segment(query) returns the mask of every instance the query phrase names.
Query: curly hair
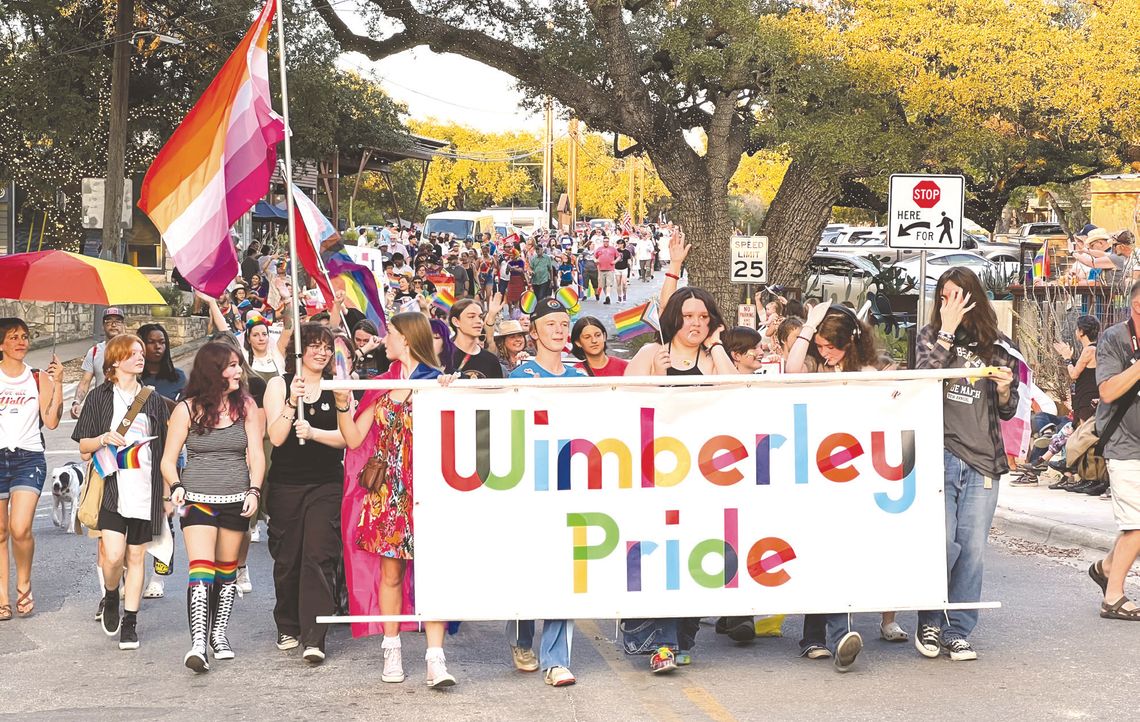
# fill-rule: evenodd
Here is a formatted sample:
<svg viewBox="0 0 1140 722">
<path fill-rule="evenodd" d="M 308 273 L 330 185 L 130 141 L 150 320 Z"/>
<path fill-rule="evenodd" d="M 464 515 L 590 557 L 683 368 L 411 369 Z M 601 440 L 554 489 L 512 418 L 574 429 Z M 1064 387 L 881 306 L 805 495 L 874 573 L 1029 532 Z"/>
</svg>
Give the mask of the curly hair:
<svg viewBox="0 0 1140 722">
<path fill-rule="evenodd" d="M 236 346 L 221 342 L 208 342 L 197 352 L 184 395 L 191 403 L 191 430 L 198 435 L 207 434 L 215 428 L 220 421 L 223 401 L 227 404 L 230 419 L 236 422 L 244 422 L 246 414 L 246 401 L 249 397 L 245 375 L 241 377 L 238 389 L 230 392 L 223 373 L 233 360 L 241 364 L 241 356 Z"/>
</svg>

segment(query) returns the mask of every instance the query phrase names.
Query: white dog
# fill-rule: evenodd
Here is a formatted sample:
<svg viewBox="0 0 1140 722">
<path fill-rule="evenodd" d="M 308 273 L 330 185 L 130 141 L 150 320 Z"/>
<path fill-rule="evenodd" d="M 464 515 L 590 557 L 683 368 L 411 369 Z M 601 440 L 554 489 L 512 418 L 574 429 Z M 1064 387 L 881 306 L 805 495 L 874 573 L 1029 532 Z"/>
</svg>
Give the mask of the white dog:
<svg viewBox="0 0 1140 722">
<path fill-rule="evenodd" d="M 74 461 L 52 470 L 52 495 L 53 499 L 52 518 L 54 525 L 70 533 L 82 533 L 77 517 L 80 490 L 84 480 L 86 466 Z"/>
</svg>

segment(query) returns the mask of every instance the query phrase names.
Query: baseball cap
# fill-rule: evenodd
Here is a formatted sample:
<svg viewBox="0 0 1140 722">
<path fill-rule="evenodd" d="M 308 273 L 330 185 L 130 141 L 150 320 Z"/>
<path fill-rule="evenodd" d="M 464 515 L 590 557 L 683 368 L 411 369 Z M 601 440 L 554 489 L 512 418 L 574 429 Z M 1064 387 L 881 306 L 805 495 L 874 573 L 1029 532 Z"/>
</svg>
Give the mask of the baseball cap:
<svg viewBox="0 0 1140 722">
<path fill-rule="evenodd" d="M 545 316 L 555 313 L 569 313 L 566 307 L 558 300 L 552 297 L 547 297 L 537 302 L 535 309 L 531 312 L 530 317 L 532 321 L 536 321 Z"/>
<path fill-rule="evenodd" d="M 121 318 L 125 318 L 125 315 L 121 309 L 117 307 L 108 307 L 103 311 L 102 318 L 105 319 L 111 316 L 117 316 Z"/>
<path fill-rule="evenodd" d="M 1134 245 L 1134 237 L 1131 230 L 1126 229 L 1120 231 L 1113 236 L 1113 244 Z"/>
</svg>

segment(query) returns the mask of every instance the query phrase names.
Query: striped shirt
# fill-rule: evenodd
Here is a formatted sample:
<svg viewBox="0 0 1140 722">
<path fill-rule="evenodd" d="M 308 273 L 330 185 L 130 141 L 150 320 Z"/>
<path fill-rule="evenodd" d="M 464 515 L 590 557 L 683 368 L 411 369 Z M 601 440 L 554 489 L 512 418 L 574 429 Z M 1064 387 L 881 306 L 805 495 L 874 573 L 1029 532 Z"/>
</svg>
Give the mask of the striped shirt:
<svg viewBox="0 0 1140 722">
<path fill-rule="evenodd" d="M 248 440 L 244 421 L 239 420 L 226 427 L 212 429 L 201 435 L 191 431 L 186 438 L 187 462 L 181 479 L 185 488 L 188 501 L 204 503 L 238 503 L 243 501 L 250 479 L 247 457 Z"/>
<path fill-rule="evenodd" d="M 72 439 L 77 442 L 85 438 L 96 438 L 111 430 L 114 413 L 114 383 L 106 381 L 93 389 L 84 401 L 83 408 L 72 435 Z M 154 392 L 145 402 L 140 413 L 147 415 L 150 435 L 157 436 L 150 443 L 155 455 L 161 455 L 165 445 L 169 412 L 160 394 Z M 151 466 L 151 481 L 150 518 L 153 536 L 159 536 L 165 520 L 163 504 L 163 483 L 160 464 L 154 462 Z M 118 510 L 118 492 L 114 476 L 105 480 L 102 508 L 114 512 Z M 89 468 L 88 475 L 93 473 Z"/>
</svg>

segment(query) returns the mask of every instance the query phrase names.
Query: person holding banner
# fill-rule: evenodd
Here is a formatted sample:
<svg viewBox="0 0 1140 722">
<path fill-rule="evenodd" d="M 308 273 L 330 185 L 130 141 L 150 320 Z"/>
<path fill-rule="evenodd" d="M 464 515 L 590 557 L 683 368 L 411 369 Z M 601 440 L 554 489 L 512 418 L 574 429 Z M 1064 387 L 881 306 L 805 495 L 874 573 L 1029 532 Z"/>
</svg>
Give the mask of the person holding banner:
<svg viewBox="0 0 1140 722">
<path fill-rule="evenodd" d="M 930 322 L 920 330 L 916 347 L 918 368 L 928 369 L 997 367 L 997 373 L 988 377 L 970 376 L 946 381 L 943 405 L 944 425 L 944 492 L 946 512 L 948 591 L 950 603 L 980 602 L 985 548 L 997 504 L 999 478 L 1009 471 L 1000 421 L 1014 418 L 1019 403 L 1017 361 L 1003 345 L 996 314 L 977 276 L 965 267 L 953 267 L 942 274 L 936 285 Z M 945 651 L 953 661 L 976 660 L 977 654 L 967 638 L 978 622 L 977 609 L 920 611 L 916 648 L 924 657 L 935 658 Z"/>
<path fill-rule="evenodd" d="M 379 474 L 360 473 L 358 484 L 367 486 L 361 505 L 346 506 L 357 518 L 343 518 L 344 525 L 352 524 L 351 544 L 372 556 L 367 561 L 380 566 L 379 612 L 384 615 L 399 615 L 405 604 L 404 581 L 408 563 L 414 558 L 412 451 L 412 393 L 407 390 L 370 390 L 363 398 L 354 420 L 351 391 L 335 391 L 338 427 L 349 449 L 356 449 L 368 442 L 375 444 L 375 459 L 380 462 Z M 378 379 L 440 379 L 445 386 L 453 377 L 441 375 L 440 362 L 433 347 L 431 327 L 425 315 L 415 312 L 396 314 L 390 320 L 384 346 L 392 367 Z M 424 622 L 427 640 L 426 663 L 426 685 L 436 690 L 452 686 L 457 682 L 447 669 L 443 646 L 446 629 L 445 622 Z M 385 622 L 382 646 L 384 662 L 381 681 L 398 684 L 405 680 L 399 622 Z M 362 561 L 346 548 L 345 554 L 346 566 Z M 360 570 L 348 570 L 350 589 Z"/>
<path fill-rule="evenodd" d="M 682 237 L 677 242 L 670 271 L 661 296 L 666 303 L 660 317 L 662 339 L 668 339 L 668 343 L 650 343 L 641 348 L 627 366 L 625 376 L 687 376 L 736 374 L 737 370 L 719 338 L 725 324 L 714 298 L 704 289 L 688 286 L 675 291 L 680 267 L 688 251 Z M 699 627 L 699 619 L 684 618 L 626 619 L 620 623 L 627 654 L 650 654 L 650 669 L 652 673 L 666 673 L 691 663 L 691 653 Z M 738 626 L 745 622 L 751 629 L 751 620 L 747 618 L 733 618 Z"/>
<path fill-rule="evenodd" d="M 516 668 L 520 671 L 530 672 L 543 669 L 545 683 L 555 687 L 573 685 L 577 681 L 569 668 L 573 621 L 546 619 L 543 624 L 540 651 L 537 660 L 533 651 L 534 620 L 513 620 L 506 623 L 506 634 Z M 510 374 L 510 378 L 553 378 L 586 376 L 580 369 L 562 363 L 562 353 L 569 335 L 570 325 L 569 311 L 558 298 L 548 297 L 538 301 L 534 311 L 530 314 L 531 334 L 536 342 L 536 356 L 519 364 Z"/>
<path fill-rule="evenodd" d="M 154 449 L 162 449 L 167 433 L 168 409 L 161 396 L 141 384 L 138 380 L 146 368 L 143 340 L 132 334 L 120 334 L 107 343 L 102 370 L 107 381 L 93 390 L 84 406 L 72 436 L 78 443 L 81 455 L 86 458 L 94 457 L 106 481 L 98 517 L 98 527 L 101 532 L 104 601 L 101 622 L 105 635 L 120 635 L 119 648 L 125 650 L 138 649 L 137 620 L 144 585 L 146 548 L 153 538 L 161 535 L 171 508 L 164 507 L 162 473 L 153 458 Z M 120 618 L 119 585 L 125 574 L 124 615 Z M 126 432 L 120 432 L 124 418 L 131 422 Z M 120 460 L 118 452 L 125 452 Z"/>
<path fill-rule="evenodd" d="M 321 379 L 332 379 L 335 362 L 333 334 L 327 327 L 309 322 L 300 327 L 302 354 L 299 365 L 292 355 L 286 359 L 285 376 L 273 378 L 267 386 L 264 403 L 270 443 L 274 446 L 269 474 L 269 549 L 274 561 L 274 584 L 276 592 L 274 615 L 278 633 L 277 647 L 283 651 L 303 645 L 303 660 L 315 665 L 324 662 L 327 626 L 316 623 L 316 617 L 335 613 L 336 562 L 340 554 L 339 517 L 345 441 L 338 428 L 333 392 L 320 390 Z M 298 419 L 298 410 L 303 400 L 304 415 Z"/>
<path fill-rule="evenodd" d="M 846 306 L 819 303 L 809 311 L 787 354 L 786 369 L 789 373 L 809 373 L 875 371 L 877 357 L 872 329 L 857 317 L 856 312 Z M 849 671 L 863 647 L 862 635 L 850 629 L 850 614 L 805 614 L 803 625 L 803 636 L 800 642 L 801 655 L 811 659 L 834 658 L 834 664 L 838 672 Z M 907 637 L 894 621 L 894 613 L 885 613 L 881 625 L 882 636 L 889 641 L 905 641 Z"/>
</svg>

